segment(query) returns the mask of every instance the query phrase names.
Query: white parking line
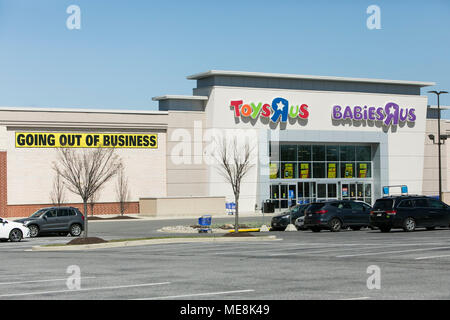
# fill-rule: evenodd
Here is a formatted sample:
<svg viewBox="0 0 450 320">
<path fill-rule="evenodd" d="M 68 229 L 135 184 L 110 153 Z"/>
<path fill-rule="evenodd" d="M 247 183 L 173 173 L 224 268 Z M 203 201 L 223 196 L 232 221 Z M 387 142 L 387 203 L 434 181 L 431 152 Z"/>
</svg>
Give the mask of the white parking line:
<svg viewBox="0 0 450 320">
<path fill-rule="evenodd" d="M 340 299 L 341 300 L 367 300 L 371 298 L 369 297 L 356 297 L 358 298 L 354 298 Z"/>
<path fill-rule="evenodd" d="M 305 251 L 290 253 L 284 253 L 272 254 L 269 256 L 287 256 L 291 255 L 308 254 L 312 254 L 323 253 L 339 251 L 360 250 L 377 249 L 389 247 L 413 246 L 432 245 L 441 244 L 439 243 L 434 243 L 430 244 L 395 244 L 397 245 L 392 244 L 388 244 L 376 246 L 374 246 L 361 244 L 362 247 L 358 248 L 345 248 L 341 249 L 336 247 L 332 249 L 326 250 L 315 251 L 303 252 Z"/>
<path fill-rule="evenodd" d="M 351 255 L 347 255 L 335 256 L 338 258 L 354 257 L 359 256 L 380 255 L 384 254 L 403 253 L 411 252 L 424 251 L 428 251 L 444 249 L 450 249 L 450 247 L 437 247 L 433 248 L 413 249 L 408 250 L 394 251 L 390 251 L 371 253 L 355 254 Z"/>
<path fill-rule="evenodd" d="M 67 278 L 63 279 L 55 279 L 37 280 L 24 281 L 10 282 L 0 282 L 0 285 L 7 285 L 18 284 L 33 283 L 52 282 L 63 281 L 67 281 Z M 81 280 L 89 279 L 93 279 L 97 277 L 82 277 Z"/>
<path fill-rule="evenodd" d="M 87 291 L 106 290 L 116 289 L 133 288 L 151 286 L 170 284 L 170 282 L 162 282 L 160 283 L 150 283 L 134 285 L 128 285 L 116 286 L 104 287 L 90 288 L 75 290 L 60 290 L 52 291 L 30 292 L 26 293 L 8 294 L 0 295 L 0 297 L 12 297 L 21 296 L 42 295 L 60 293 L 74 293 Z"/>
<path fill-rule="evenodd" d="M 191 294 L 180 295 L 170 296 L 157 297 L 147 298 L 133 299 L 136 300 L 150 300 L 167 299 L 171 299 L 187 297 L 203 296 L 212 295 L 221 295 L 226 294 L 241 293 L 252 292 L 256 291 L 252 289 L 248 289 L 248 290 L 225 291 L 221 292 L 211 292 L 207 293 Z"/>
<path fill-rule="evenodd" d="M 421 257 L 415 258 L 415 260 L 419 260 L 432 259 L 437 258 L 450 257 L 450 255 L 441 255 L 437 256 L 431 256 Z"/>
</svg>

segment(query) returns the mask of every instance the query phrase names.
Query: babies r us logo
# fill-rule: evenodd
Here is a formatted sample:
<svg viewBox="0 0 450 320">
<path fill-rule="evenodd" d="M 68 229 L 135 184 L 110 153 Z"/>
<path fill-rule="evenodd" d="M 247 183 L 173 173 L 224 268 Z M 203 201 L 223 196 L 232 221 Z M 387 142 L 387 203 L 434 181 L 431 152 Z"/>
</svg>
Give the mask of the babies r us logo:
<svg viewBox="0 0 450 320">
<path fill-rule="evenodd" d="M 308 105 L 304 104 L 300 105 L 293 105 L 289 106 L 288 100 L 279 97 L 274 99 L 271 104 L 263 103 L 261 102 L 257 104 L 256 103 L 244 104 L 242 100 L 235 100 L 231 101 L 230 108 L 234 108 L 235 117 L 250 117 L 255 120 L 260 114 L 262 118 L 263 117 L 268 118 L 273 122 L 277 122 L 281 115 L 281 122 L 286 122 L 288 117 L 288 116 L 293 119 L 298 118 L 305 119 L 309 118 Z"/>
</svg>

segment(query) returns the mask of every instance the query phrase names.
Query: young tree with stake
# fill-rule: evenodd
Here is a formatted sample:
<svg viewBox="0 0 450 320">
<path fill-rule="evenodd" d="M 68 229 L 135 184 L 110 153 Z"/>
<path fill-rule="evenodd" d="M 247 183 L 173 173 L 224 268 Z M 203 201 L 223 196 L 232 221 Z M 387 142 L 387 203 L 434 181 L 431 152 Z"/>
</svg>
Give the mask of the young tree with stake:
<svg viewBox="0 0 450 320">
<path fill-rule="evenodd" d="M 121 160 L 115 152 L 115 148 L 105 148 L 99 147 L 97 148 L 80 150 L 71 148 L 57 148 L 57 161 L 53 163 L 53 168 L 63 179 L 68 190 L 80 196 L 83 202 L 85 222 L 84 231 L 84 237 L 87 238 L 88 234 L 88 226 L 87 207 L 89 199 L 107 182 L 115 175 L 123 165 Z"/>
<path fill-rule="evenodd" d="M 237 138 L 235 136 L 230 143 L 228 142 L 226 136 L 225 136 L 220 139 L 216 139 L 218 146 L 215 158 L 218 163 L 220 173 L 226 180 L 230 184 L 233 191 L 236 206 L 235 213 L 235 232 L 238 233 L 239 227 L 239 201 L 241 190 L 241 182 L 253 166 L 251 162 L 251 155 L 254 148 L 250 146 L 249 142 L 247 141 L 242 145 L 238 146 Z"/>
</svg>

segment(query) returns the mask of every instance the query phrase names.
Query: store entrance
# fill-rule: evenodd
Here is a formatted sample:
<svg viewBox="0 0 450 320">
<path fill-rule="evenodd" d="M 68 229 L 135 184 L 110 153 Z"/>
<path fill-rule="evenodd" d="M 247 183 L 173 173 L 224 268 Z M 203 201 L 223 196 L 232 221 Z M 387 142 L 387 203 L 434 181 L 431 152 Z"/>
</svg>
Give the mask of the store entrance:
<svg viewBox="0 0 450 320">
<path fill-rule="evenodd" d="M 297 203 L 297 184 L 272 184 L 270 194 L 271 192 L 271 202 L 274 203 L 274 209 L 287 209 L 288 207 Z"/>
<path fill-rule="evenodd" d="M 358 200 L 363 201 L 369 204 L 372 204 L 372 182 L 355 182 L 341 181 L 333 182 L 329 181 L 319 182 L 312 181 L 302 182 L 293 182 L 272 184 L 270 187 L 270 199 L 274 206 L 275 209 L 286 209 L 292 205 L 297 204 L 305 204 L 318 201 L 343 200 Z"/>
</svg>

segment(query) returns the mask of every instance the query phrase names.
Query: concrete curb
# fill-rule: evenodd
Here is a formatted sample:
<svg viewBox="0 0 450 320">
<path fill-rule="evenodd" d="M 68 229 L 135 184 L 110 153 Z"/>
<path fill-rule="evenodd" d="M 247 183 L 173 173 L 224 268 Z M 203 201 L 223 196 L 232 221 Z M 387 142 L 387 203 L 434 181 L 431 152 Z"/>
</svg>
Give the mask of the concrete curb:
<svg viewBox="0 0 450 320">
<path fill-rule="evenodd" d="M 226 242 L 249 241 L 273 241 L 282 240 L 272 235 L 270 236 L 238 237 L 234 238 L 215 237 L 195 238 L 190 239 L 188 238 L 180 238 L 158 239 L 140 240 L 117 242 L 112 242 L 97 244 L 82 245 L 54 246 L 44 247 L 46 246 L 33 246 L 31 251 L 78 251 L 100 249 L 124 247 L 151 245 L 174 243 L 184 243 L 207 242 Z"/>
</svg>

